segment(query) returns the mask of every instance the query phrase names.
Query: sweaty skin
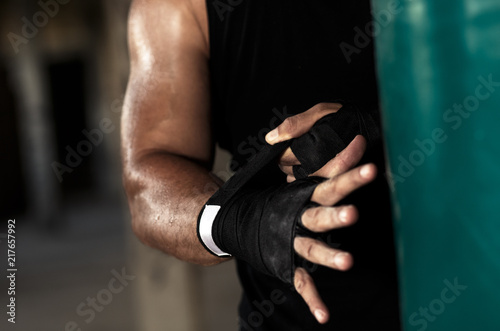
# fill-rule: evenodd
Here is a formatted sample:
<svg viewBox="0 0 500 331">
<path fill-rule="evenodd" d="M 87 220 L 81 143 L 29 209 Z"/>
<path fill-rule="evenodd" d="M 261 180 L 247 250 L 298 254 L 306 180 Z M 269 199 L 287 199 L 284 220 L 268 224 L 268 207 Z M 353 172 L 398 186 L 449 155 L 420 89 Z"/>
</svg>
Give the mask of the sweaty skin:
<svg viewBox="0 0 500 331">
<path fill-rule="evenodd" d="M 128 198 L 134 233 L 144 243 L 182 260 L 202 265 L 213 265 L 228 260 L 214 256 L 206 251 L 197 238 L 197 217 L 203 205 L 222 183 L 210 173 L 214 154 L 214 143 L 210 124 L 209 49 L 208 24 L 204 0 L 135 0 L 132 5 L 129 20 L 129 45 L 131 60 L 131 69 L 122 117 L 122 149 L 123 181 Z M 355 206 L 330 207 L 349 193 L 376 178 L 376 167 L 371 164 L 351 169 L 360 159 L 366 146 L 365 138 L 358 136 L 346 149 L 316 173 L 330 179 L 317 186 L 311 200 L 323 205 L 304 212 L 302 222 L 310 230 L 320 232 L 354 224 L 358 218 Z M 296 238 L 294 244 L 296 252 L 310 261 L 340 270 L 348 270 L 352 264 L 351 254 L 327 246 L 319 241 L 306 238 Z M 320 117 L 339 109 L 337 104 L 319 104 L 305 112 L 288 119 L 277 128 L 278 136 L 268 142 L 273 143 L 299 136 L 307 131 Z M 320 323 L 328 322 L 329 314 L 311 278 L 303 268 L 297 268 L 295 275 L 295 287 Z M 288 150 L 283 156 L 279 165 L 284 172 L 289 174 L 290 166 L 299 162 Z"/>
</svg>

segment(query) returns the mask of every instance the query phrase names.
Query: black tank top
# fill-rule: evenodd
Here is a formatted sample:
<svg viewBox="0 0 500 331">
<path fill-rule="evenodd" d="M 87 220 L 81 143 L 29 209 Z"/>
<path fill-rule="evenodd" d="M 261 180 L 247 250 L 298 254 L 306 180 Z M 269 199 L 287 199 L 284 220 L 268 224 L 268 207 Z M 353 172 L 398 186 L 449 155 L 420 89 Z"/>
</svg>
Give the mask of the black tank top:
<svg viewBox="0 0 500 331">
<path fill-rule="evenodd" d="M 288 116 L 302 112 L 318 103 L 342 100 L 353 102 L 363 111 L 371 112 L 377 118 L 378 99 L 373 54 L 373 43 L 369 35 L 372 27 L 369 0 L 286 0 L 253 1 L 249 0 L 208 0 L 206 4 L 209 20 L 211 89 L 214 135 L 219 145 L 233 154 L 232 168 L 236 170 L 248 161 L 265 142 L 264 135 Z M 273 278 L 259 273 L 243 262 L 238 261 L 238 272 L 244 291 L 240 309 L 240 330 L 399 330 L 396 277 L 388 192 L 383 176 L 378 181 L 350 197 L 360 209 L 360 218 L 357 224 L 347 229 L 333 231 L 321 237 L 323 241 L 353 253 L 355 264 L 349 272 L 340 272 L 313 265 L 307 265 L 331 314 L 330 322 L 322 327 L 315 321 L 301 297 L 292 289 Z M 276 166 L 276 174 L 269 174 L 269 182 L 285 180 Z M 383 168 L 383 156 L 381 150 L 373 149 L 378 166 Z"/>
</svg>

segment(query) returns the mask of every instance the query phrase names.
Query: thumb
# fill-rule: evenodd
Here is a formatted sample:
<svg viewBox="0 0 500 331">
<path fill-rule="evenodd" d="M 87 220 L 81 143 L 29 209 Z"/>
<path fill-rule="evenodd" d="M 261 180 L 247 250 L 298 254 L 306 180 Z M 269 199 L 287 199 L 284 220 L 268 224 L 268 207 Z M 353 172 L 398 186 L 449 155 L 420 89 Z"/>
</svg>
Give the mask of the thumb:
<svg viewBox="0 0 500 331">
<path fill-rule="evenodd" d="M 343 106 L 338 103 L 321 103 L 316 105 L 304 112 L 287 118 L 277 127 L 268 133 L 265 138 L 267 143 L 271 145 L 284 141 L 298 137 L 309 131 L 314 124 L 325 115 L 336 112 Z"/>
</svg>

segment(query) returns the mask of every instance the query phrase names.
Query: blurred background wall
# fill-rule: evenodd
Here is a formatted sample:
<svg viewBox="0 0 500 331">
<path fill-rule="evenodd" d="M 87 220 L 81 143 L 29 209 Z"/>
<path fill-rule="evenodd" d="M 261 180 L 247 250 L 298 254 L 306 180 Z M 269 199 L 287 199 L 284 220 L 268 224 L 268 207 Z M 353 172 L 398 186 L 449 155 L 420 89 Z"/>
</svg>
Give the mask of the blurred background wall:
<svg viewBox="0 0 500 331">
<path fill-rule="evenodd" d="M 216 267 L 204 268 L 183 263 L 140 244 L 130 231 L 128 210 L 122 186 L 119 151 L 119 126 L 122 102 L 128 78 L 128 59 L 126 37 L 126 23 L 130 0 L 12 0 L 0 2 L 0 156 L 1 185 L 0 190 L 0 265 L 6 265 L 7 257 L 6 233 L 8 219 L 16 219 L 16 324 L 8 323 L 4 308 L 0 308 L 0 330 L 96 330 L 146 331 L 164 330 L 235 330 L 237 323 L 236 310 L 240 293 L 233 262 Z M 8 287 L 6 267 L 1 270 L 0 307 L 5 307 L 9 299 L 4 295 Z M 215 172 L 227 171 L 228 155 L 218 151 Z"/>
</svg>

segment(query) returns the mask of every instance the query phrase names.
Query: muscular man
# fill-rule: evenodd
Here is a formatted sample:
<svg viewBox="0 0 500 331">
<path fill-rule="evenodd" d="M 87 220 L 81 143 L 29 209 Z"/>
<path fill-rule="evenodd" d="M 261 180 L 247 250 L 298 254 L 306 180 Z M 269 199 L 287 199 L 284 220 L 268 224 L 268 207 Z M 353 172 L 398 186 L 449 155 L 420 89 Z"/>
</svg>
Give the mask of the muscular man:
<svg viewBox="0 0 500 331">
<path fill-rule="evenodd" d="M 377 103 L 371 44 L 351 57 L 349 63 L 339 44 L 353 41 L 356 26 L 364 26 L 370 18 L 368 1 L 272 1 L 134 0 L 129 21 L 131 71 L 122 120 L 122 148 L 125 186 L 129 201 L 134 232 L 146 244 L 185 261 L 203 265 L 212 265 L 228 260 L 210 254 L 197 238 L 197 221 L 201 208 L 223 182 L 210 174 L 215 142 L 233 153 L 233 168 L 240 169 L 265 143 L 262 136 L 288 116 L 278 127 L 266 135 L 266 142 L 272 144 L 301 136 L 326 114 L 338 111 L 341 105 L 332 101 L 340 99 L 355 101 L 361 109 L 375 110 Z M 318 204 L 302 214 L 302 225 L 313 232 L 333 234 L 320 240 L 302 237 L 294 239 L 295 252 L 316 265 L 308 269 L 305 265 L 296 269 L 293 282 L 296 292 L 274 278 L 258 272 L 244 262 L 238 261 L 238 271 L 245 292 L 240 307 L 240 318 L 246 320 L 254 302 L 262 302 L 275 289 L 281 289 L 287 299 L 271 316 L 253 329 L 272 330 L 315 330 L 336 328 L 334 330 L 398 329 L 396 292 L 390 226 L 385 192 L 374 190 L 364 192 L 367 214 L 362 225 L 358 221 L 358 209 L 343 199 L 357 189 L 374 180 L 377 170 L 373 163 L 357 167 L 366 147 L 366 140 L 359 135 L 345 150 L 314 174 L 328 179 L 316 187 L 310 200 Z M 294 180 L 292 166 L 300 163 L 288 148 L 275 166 L 277 174 L 280 168 L 290 182 Z M 283 176 L 269 174 L 269 182 L 285 181 Z"/>
</svg>

